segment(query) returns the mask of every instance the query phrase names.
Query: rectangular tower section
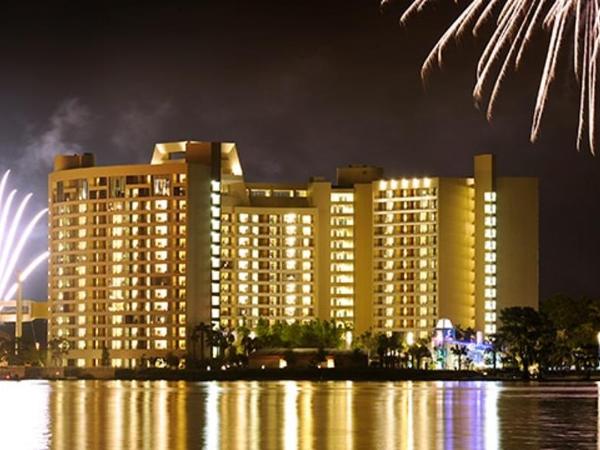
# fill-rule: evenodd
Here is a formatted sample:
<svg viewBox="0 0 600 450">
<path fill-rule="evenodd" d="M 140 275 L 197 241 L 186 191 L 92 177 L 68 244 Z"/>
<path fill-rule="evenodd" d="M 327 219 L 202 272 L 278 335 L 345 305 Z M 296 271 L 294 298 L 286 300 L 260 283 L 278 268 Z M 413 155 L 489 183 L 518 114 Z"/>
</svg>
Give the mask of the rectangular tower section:
<svg viewBox="0 0 600 450">
<path fill-rule="evenodd" d="M 49 179 L 50 212 L 49 217 L 49 244 L 50 256 L 49 279 L 49 339 L 66 339 L 70 348 L 66 361 L 69 365 L 88 366 L 110 365 L 128 367 L 138 366 L 143 357 L 163 357 L 170 352 L 183 356 L 186 348 L 186 292 L 187 180 L 186 165 L 119 166 L 109 168 L 74 168 L 52 172 Z"/>
<path fill-rule="evenodd" d="M 378 331 L 391 331 L 412 332 L 419 337 L 427 337 L 438 316 L 437 255 L 438 230 L 437 199 L 437 180 L 426 179 L 381 180 L 374 192 L 373 206 L 374 240 L 373 260 L 374 266 L 373 294 L 374 310 L 374 328 Z"/>
<path fill-rule="evenodd" d="M 315 319 L 316 287 L 316 238 L 317 218 L 315 208 L 297 208 L 234 207 L 223 210 L 221 259 L 223 264 L 221 282 L 221 325 L 234 328 L 241 326 L 253 329 L 261 317 L 272 323 L 279 321 L 293 322 Z"/>
<path fill-rule="evenodd" d="M 331 319 L 340 325 L 352 327 L 354 320 L 355 292 L 355 195 L 353 189 L 335 190 L 331 194 L 330 221 L 330 256 L 331 260 L 330 273 L 330 303 Z"/>
</svg>

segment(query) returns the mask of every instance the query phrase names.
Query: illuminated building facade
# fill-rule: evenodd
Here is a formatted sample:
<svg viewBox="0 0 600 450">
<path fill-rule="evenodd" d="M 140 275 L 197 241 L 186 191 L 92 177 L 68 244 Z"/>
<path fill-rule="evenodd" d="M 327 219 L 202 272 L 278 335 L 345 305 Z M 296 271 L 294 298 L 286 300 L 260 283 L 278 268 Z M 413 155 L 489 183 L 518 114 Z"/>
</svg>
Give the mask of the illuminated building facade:
<svg viewBox="0 0 600 450">
<path fill-rule="evenodd" d="M 185 355 L 190 331 L 195 324 L 219 322 L 221 197 L 221 185 L 242 176 L 235 145 L 191 142 L 156 144 L 151 164 L 105 167 L 95 167 L 93 155 L 62 155 L 55 158 L 55 170 L 49 175 L 49 338 L 65 338 L 71 343 L 67 363 L 82 366 L 102 365 L 102 357 L 108 353 L 112 366 L 135 367 L 143 358 L 164 357 L 169 353 L 181 356 Z"/>
<path fill-rule="evenodd" d="M 151 164 L 95 168 L 92 156 L 58 156 L 49 181 L 50 205 L 50 337 L 63 337 L 71 341 L 70 364 L 99 365 L 106 347 L 113 365 L 135 366 L 142 357 L 163 357 L 170 352 L 185 356 L 192 328 L 202 322 L 230 328 L 255 327 L 260 317 L 272 322 L 325 319 L 350 327 L 356 335 L 368 330 L 411 332 L 416 337 L 428 337 L 441 317 L 492 334 L 496 331 L 499 310 L 510 305 L 538 306 L 538 191 L 536 178 L 496 177 L 491 154 L 476 156 L 473 178 L 385 178 L 382 169 L 368 166 L 351 166 L 338 169 L 335 183 L 317 177 L 304 184 L 274 184 L 245 182 L 234 144 L 182 142 L 156 145 Z"/>
</svg>

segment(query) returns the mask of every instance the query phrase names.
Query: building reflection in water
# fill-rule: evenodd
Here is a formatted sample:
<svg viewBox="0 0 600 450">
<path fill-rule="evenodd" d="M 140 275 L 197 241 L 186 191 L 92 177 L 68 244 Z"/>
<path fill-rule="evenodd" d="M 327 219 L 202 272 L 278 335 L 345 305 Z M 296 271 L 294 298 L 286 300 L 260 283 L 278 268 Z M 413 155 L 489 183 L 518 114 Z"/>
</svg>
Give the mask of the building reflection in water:
<svg viewBox="0 0 600 450">
<path fill-rule="evenodd" d="M 206 409 L 204 417 L 206 418 L 205 420 L 203 433 L 204 437 L 204 442 L 207 450 L 211 450 L 219 448 L 220 422 L 220 410 L 219 405 L 220 389 L 217 382 L 209 382 L 206 387 L 206 396 L 205 405 Z"/>
<path fill-rule="evenodd" d="M 284 383 L 284 422 L 283 445 L 284 450 L 298 450 L 298 434 L 299 430 L 298 425 L 298 406 L 297 402 L 298 398 L 298 387 L 296 382 L 292 381 L 288 381 Z"/>
<path fill-rule="evenodd" d="M 453 449 L 496 450 L 500 448 L 523 448 L 516 444 L 535 439 L 541 445 L 554 439 L 584 438 L 593 441 L 595 448 L 600 420 L 598 397 L 600 385 L 577 387 L 538 387 L 540 394 L 532 394 L 530 386 L 507 385 L 472 382 L 411 382 L 391 383 L 343 382 L 220 382 L 68 381 L 46 382 L 25 381 L 21 382 L 0 382 L 0 397 L 4 406 L 0 410 L 1 448 L 51 449 L 132 449 L 183 450 L 188 448 L 260 450 L 264 449 L 315 450 L 335 448 L 351 449 Z M 565 430 L 557 437 L 548 433 L 548 424 Z M 585 423 L 579 419 L 587 415 L 595 418 Z"/>
<path fill-rule="evenodd" d="M 27 413 L 27 426 L 40 431 L 36 434 L 15 432 L 40 442 L 50 441 L 50 448 L 59 450 L 75 448 L 104 449 L 120 449 L 143 448 L 182 450 L 188 448 L 225 449 L 258 449 L 313 450 L 332 448 L 357 449 L 369 448 L 406 450 L 444 448 L 497 449 L 499 437 L 497 407 L 499 388 L 493 384 L 426 383 L 412 382 L 399 383 L 307 382 L 209 382 L 205 383 L 122 381 L 60 381 L 49 384 L 41 382 L 26 391 L 28 396 L 35 396 L 31 403 L 44 406 Z M 0 382 L 4 400 L 17 394 Z M 44 448 L 45 444 L 31 447 Z"/>
</svg>

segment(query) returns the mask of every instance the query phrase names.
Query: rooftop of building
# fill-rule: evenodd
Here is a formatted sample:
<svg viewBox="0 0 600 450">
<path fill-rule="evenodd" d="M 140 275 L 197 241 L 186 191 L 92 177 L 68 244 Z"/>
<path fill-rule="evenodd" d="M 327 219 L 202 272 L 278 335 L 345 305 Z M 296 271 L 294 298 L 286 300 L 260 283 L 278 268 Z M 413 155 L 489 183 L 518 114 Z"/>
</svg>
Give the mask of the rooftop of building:
<svg viewBox="0 0 600 450">
<path fill-rule="evenodd" d="M 179 164 L 188 162 L 203 163 L 209 164 L 215 151 L 220 151 L 221 158 L 220 162 L 221 170 L 224 175 L 230 175 L 236 177 L 241 177 L 243 173 L 235 143 L 194 141 L 190 141 L 159 143 L 155 145 L 150 163 L 151 165 L 174 164 Z M 83 153 L 81 154 L 60 154 L 55 156 L 54 163 L 54 172 L 59 171 L 97 167 L 94 154 L 92 153 Z"/>
<path fill-rule="evenodd" d="M 274 201 L 266 198 L 288 199 L 283 202 L 298 203 L 299 199 L 306 196 L 311 184 L 320 183 L 330 183 L 334 189 L 348 189 L 357 184 L 365 184 L 379 181 L 383 183 L 396 181 L 400 183 L 406 180 L 412 181 L 417 179 L 430 180 L 439 177 L 385 177 L 383 168 L 367 164 L 353 163 L 336 169 L 335 181 L 321 176 L 312 177 L 305 183 L 291 183 L 245 182 L 241 163 L 235 142 L 214 142 L 190 140 L 158 143 L 154 147 L 150 162 L 151 166 L 188 163 L 203 163 L 210 164 L 215 152 L 220 151 L 220 169 L 225 181 L 230 180 L 234 182 L 243 181 L 252 204 L 267 204 Z M 84 169 L 97 167 L 94 154 L 90 153 L 80 154 L 63 154 L 55 156 L 54 171 L 57 172 L 74 169 Z M 481 154 L 475 156 L 474 174 L 466 177 L 468 181 L 477 173 L 491 173 L 493 177 L 494 159 L 493 154 Z M 145 166 L 140 164 L 120 166 L 108 166 L 113 168 L 140 167 Z"/>
</svg>

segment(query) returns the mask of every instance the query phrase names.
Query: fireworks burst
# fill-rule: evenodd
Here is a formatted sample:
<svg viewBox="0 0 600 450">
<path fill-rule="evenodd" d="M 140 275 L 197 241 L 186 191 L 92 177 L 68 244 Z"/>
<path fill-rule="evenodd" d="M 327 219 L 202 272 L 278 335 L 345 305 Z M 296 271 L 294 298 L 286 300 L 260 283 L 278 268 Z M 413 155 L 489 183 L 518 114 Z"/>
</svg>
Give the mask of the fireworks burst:
<svg viewBox="0 0 600 450">
<path fill-rule="evenodd" d="M 449 44 L 469 32 L 477 36 L 485 24 L 494 21 L 496 26 L 481 55 L 477 67 L 477 77 L 473 95 L 478 107 L 486 109 L 488 121 L 492 118 L 497 98 L 509 70 L 517 70 L 522 63 L 524 54 L 533 36 L 541 31 L 549 31 L 550 39 L 534 111 L 530 138 L 533 143 L 540 135 L 540 127 L 546 107 L 550 87 L 555 77 L 558 58 L 567 45 L 573 49 L 573 71 L 579 87 L 579 112 L 577 142 L 578 151 L 587 136 L 591 152 L 595 153 L 596 144 L 595 127 L 596 113 L 595 109 L 598 53 L 600 44 L 600 0 L 469 0 L 468 6 L 442 36 L 426 59 L 422 69 L 423 79 L 435 67 L 442 66 L 444 51 Z M 434 0 L 413 0 L 400 20 L 404 23 Z"/>
<path fill-rule="evenodd" d="M 39 220 L 46 214 L 47 209 L 40 210 L 29 222 L 21 223 L 24 214 L 32 194 L 26 195 L 15 210 L 12 205 L 18 190 L 12 190 L 5 198 L 4 195 L 10 171 L 6 171 L 0 182 L 0 300 L 10 300 L 15 294 L 17 287 L 16 278 L 23 282 L 31 272 L 40 264 L 48 258 L 48 252 L 44 252 L 35 258 L 21 270 L 15 271 L 18 262 L 25 245 Z"/>
</svg>

